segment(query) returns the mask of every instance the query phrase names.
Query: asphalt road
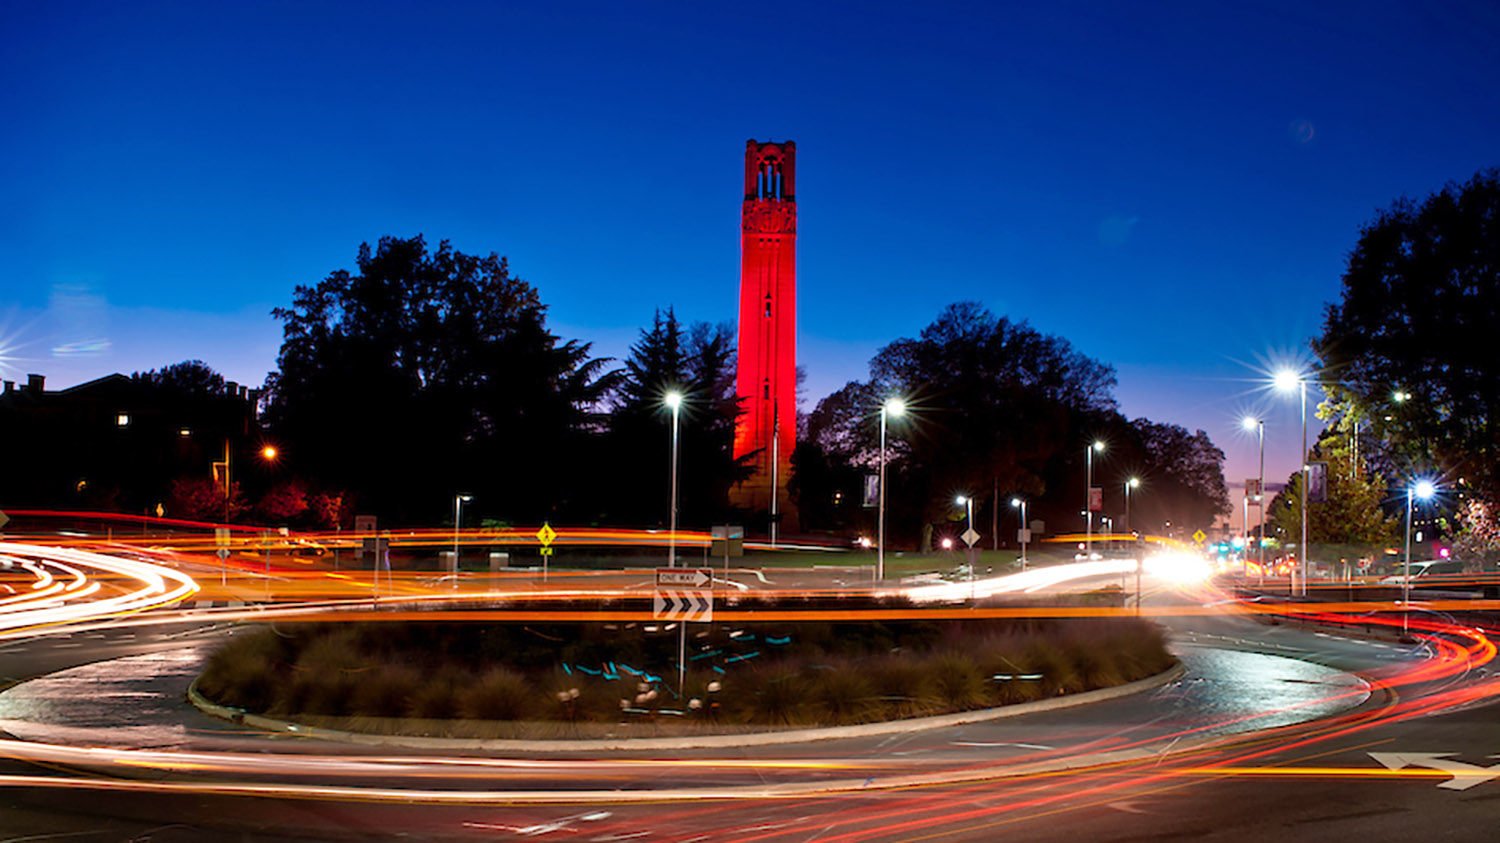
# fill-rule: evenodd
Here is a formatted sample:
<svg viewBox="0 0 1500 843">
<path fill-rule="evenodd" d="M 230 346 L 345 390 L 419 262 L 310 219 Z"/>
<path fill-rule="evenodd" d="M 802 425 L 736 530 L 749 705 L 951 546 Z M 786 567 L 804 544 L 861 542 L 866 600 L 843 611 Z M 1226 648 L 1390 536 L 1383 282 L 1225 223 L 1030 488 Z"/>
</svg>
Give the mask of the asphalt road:
<svg viewBox="0 0 1500 843">
<path fill-rule="evenodd" d="M 237 779 L 184 768 L 112 772 L 120 791 L 94 780 L 85 788 L 27 786 L 25 778 L 77 779 L 72 769 L 0 760 L 0 840 L 410 839 L 669 840 L 996 840 L 1315 839 L 1355 833 L 1367 839 L 1491 840 L 1500 783 L 1461 767 L 1458 780 L 1434 767 L 1457 761 L 1482 771 L 1500 751 L 1500 726 L 1489 667 L 1422 672 L 1455 657 L 1434 647 L 1345 638 L 1286 625 L 1270 626 L 1227 612 L 1207 617 L 1171 618 L 1174 645 L 1190 669 L 1183 679 L 1154 692 L 1094 705 L 945 729 L 789 746 L 594 755 L 553 753 L 527 758 L 535 768 L 463 775 L 355 777 L 333 767 L 316 776 L 268 775 L 249 779 L 400 789 L 402 796 L 328 799 L 278 788 L 264 796 L 134 789 L 138 783 L 173 785 Z M 79 667 L 46 685 L 20 686 L 0 696 L 0 714 L 17 736 L 41 742 L 92 731 L 89 746 L 223 751 L 273 758 L 282 752 L 358 760 L 369 752 L 345 745 L 250 736 L 195 712 L 173 696 L 173 685 L 192 672 L 192 648 L 220 633 L 212 624 L 179 624 L 48 637 L 0 646 L 0 677 L 27 678 Z M 502 787 L 518 791 L 663 790 L 648 802 L 594 801 L 584 804 L 430 804 L 421 791 L 481 792 Z M 724 798 L 722 789 L 847 780 L 852 776 L 869 786 L 836 793 Z M 83 666 L 134 654 L 160 666 L 156 687 L 130 686 L 111 665 Z M 914 772 L 966 775 L 965 783 L 889 787 L 898 776 Z M 1065 770 L 1059 763 L 1111 760 L 1112 764 Z M 1373 689 L 1366 695 L 1350 673 L 1371 677 Z M 383 756 L 418 757 L 418 751 L 381 750 Z M 1008 776 L 1024 763 L 1033 772 Z"/>
</svg>

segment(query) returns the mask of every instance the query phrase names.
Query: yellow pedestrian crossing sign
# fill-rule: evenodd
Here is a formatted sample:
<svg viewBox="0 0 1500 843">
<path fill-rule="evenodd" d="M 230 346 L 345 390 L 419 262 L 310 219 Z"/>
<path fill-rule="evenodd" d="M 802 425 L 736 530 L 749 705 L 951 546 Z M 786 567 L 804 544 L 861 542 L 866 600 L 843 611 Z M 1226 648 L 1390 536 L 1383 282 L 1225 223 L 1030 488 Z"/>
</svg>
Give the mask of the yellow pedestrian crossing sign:
<svg viewBox="0 0 1500 843">
<path fill-rule="evenodd" d="M 1195 531 L 1192 537 L 1194 541 L 1201 544 L 1206 540 L 1207 536 L 1201 529 L 1196 531 Z"/>
<path fill-rule="evenodd" d="M 558 535 L 549 524 L 545 523 L 536 534 L 537 540 L 545 547 L 549 546 Z"/>
</svg>

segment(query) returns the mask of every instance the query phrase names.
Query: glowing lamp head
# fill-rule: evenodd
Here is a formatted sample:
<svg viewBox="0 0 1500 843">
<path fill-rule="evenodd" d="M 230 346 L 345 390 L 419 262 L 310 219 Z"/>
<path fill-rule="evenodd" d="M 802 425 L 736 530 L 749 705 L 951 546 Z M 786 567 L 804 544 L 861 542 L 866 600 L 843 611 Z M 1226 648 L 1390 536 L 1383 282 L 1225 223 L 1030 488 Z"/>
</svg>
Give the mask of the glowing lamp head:
<svg viewBox="0 0 1500 843">
<path fill-rule="evenodd" d="M 1256 430 L 1261 423 L 1259 419 L 1251 416 L 1247 416 L 1242 419 L 1242 425 L 1243 429 L 1250 431 Z"/>
<path fill-rule="evenodd" d="M 265 460 L 272 461 L 276 459 L 279 453 L 277 448 L 270 445 L 266 445 L 261 450 L 261 455 Z"/>
<path fill-rule="evenodd" d="M 1102 453 L 1105 449 L 1105 443 L 1101 440 L 1096 440 L 1091 446 L 1093 451 L 1100 452 Z"/>
<path fill-rule="evenodd" d="M 1019 498 L 1012 498 L 1010 503 L 1013 508 L 1019 508 L 1022 504 L 1022 500 Z"/>
<path fill-rule="evenodd" d="M 1423 500 L 1427 500 L 1433 497 L 1436 492 L 1436 486 L 1432 481 L 1423 479 L 1417 482 L 1413 487 L 1413 492 L 1416 498 Z"/>
<path fill-rule="evenodd" d="M 1140 485 L 1140 479 L 1137 477 L 1131 477 L 1128 481 L 1127 485 L 1131 488 L 1138 488 Z"/>
<path fill-rule="evenodd" d="M 1298 387 L 1302 380 L 1302 376 L 1299 372 L 1289 369 L 1282 369 L 1274 375 L 1274 385 L 1277 390 L 1285 392 L 1290 391 Z"/>
<path fill-rule="evenodd" d="M 952 549 L 953 546 L 953 542 L 951 538 L 943 538 L 941 542 L 942 548 L 946 550 Z"/>
<path fill-rule="evenodd" d="M 898 417 L 904 414 L 906 407 L 905 402 L 899 398 L 893 397 L 886 400 L 883 406 L 884 411 L 888 416 Z"/>
<path fill-rule="evenodd" d="M 682 396 L 680 392 L 674 391 L 669 391 L 665 396 L 664 401 L 667 406 L 675 411 L 679 408 L 682 402 Z"/>
<path fill-rule="evenodd" d="M 958 495 L 955 499 L 955 503 L 960 506 L 963 506 L 967 504 L 969 500 L 968 496 L 962 495 Z"/>
</svg>

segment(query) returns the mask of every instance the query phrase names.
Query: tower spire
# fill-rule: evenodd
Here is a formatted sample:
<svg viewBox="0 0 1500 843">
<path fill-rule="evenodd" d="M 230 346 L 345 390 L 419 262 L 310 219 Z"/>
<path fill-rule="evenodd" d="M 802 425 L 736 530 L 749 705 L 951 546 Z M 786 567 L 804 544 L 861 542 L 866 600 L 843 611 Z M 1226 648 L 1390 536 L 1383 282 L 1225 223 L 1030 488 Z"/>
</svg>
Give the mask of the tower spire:
<svg viewBox="0 0 1500 843">
<path fill-rule="evenodd" d="M 753 475 L 734 489 L 735 504 L 774 517 L 792 512 L 786 493 L 796 429 L 796 328 L 795 245 L 796 237 L 795 142 L 759 142 L 752 139 L 746 145 L 744 199 L 742 205 L 742 256 L 738 342 L 737 392 L 743 413 L 736 422 L 734 454 L 737 459 L 752 454 Z"/>
</svg>

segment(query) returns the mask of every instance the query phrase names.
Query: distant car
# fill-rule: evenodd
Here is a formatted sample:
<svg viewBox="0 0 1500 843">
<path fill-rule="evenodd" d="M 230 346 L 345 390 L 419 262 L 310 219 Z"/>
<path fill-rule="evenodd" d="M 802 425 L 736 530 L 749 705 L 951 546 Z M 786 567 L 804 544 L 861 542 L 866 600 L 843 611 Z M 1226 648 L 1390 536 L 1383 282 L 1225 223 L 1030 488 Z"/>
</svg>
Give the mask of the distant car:
<svg viewBox="0 0 1500 843">
<path fill-rule="evenodd" d="M 1460 560 L 1453 559 L 1427 560 L 1410 563 L 1410 576 L 1413 583 L 1419 582 L 1424 578 L 1447 574 L 1461 574 L 1464 570 L 1464 563 Z M 1403 572 L 1380 579 L 1381 584 L 1401 585 L 1405 580 L 1405 573 L 1402 567 L 1397 569 Z"/>
</svg>

